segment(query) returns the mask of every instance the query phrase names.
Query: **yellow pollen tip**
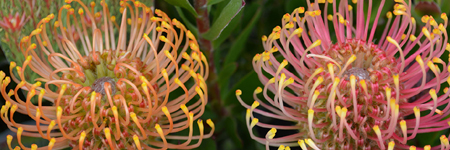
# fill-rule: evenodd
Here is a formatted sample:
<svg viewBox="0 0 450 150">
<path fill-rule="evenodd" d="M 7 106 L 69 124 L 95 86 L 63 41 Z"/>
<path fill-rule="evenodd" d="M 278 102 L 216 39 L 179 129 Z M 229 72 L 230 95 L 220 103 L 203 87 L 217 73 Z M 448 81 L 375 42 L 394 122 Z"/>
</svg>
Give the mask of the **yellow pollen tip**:
<svg viewBox="0 0 450 150">
<path fill-rule="evenodd" d="M 187 37 L 191 40 L 195 40 L 195 37 L 189 29 L 186 33 Z"/>
<path fill-rule="evenodd" d="M 66 9 L 70 9 L 71 7 L 71 5 L 64 5 L 63 8 Z"/>
<path fill-rule="evenodd" d="M 158 133 L 162 133 L 163 132 L 159 124 L 155 124 L 155 129 L 156 129 Z"/>
<path fill-rule="evenodd" d="M 416 147 L 414 146 L 410 146 L 409 150 L 416 150 Z"/>
<path fill-rule="evenodd" d="M 317 147 L 313 141 L 311 140 L 313 139 L 305 139 L 305 143 L 307 144 L 311 147 Z"/>
<path fill-rule="evenodd" d="M 50 123 L 48 128 L 51 129 L 56 125 L 56 123 L 53 119 Z"/>
<path fill-rule="evenodd" d="M 131 111 L 130 116 L 134 122 L 138 122 L 138 120 L 135 113 L 133 111 L 132 113 Z"/>
<path fill-rule="evenodd" d="M 389 150 L 393 150 L 395 145 L 395 143 L 396 142 L 393 141 L 389 142 L 388 149 Z"/>
<path fill-rule="evenodd" d="M 307 148 L 305 144 L 304 140 L 298 140 L 298 143 L 301 148 L 301 149 L 306 150 L 307 150 Z"/>
<path fill-rule="evenodd" d="M 33 30 L 31 34 L 32 35 L 36 35 L 41 33 L 42 29 L 38 28 L 38 29 Z"/>
<path fill-rule="evenodd" d="M 287 23 L 284 27 L 288 29 L 295 27 L 294 26 L 293 22 L 288 22 L 290 23 Z"/>
<path fill-rule="evenodd" d="M 109 128 L 105 128 L 104 131 L 106 138 L 109 139 L 111 138 L 110 129 Z"/>
<path fill-rule="evenodd" d="M 311 47 L 311 49 L 320 45 L 321 45 L 321 40 L 319 40 L 321 39 L 317 40 L 307 48 L 310 49 Z"/>
<path fill-rule="evenodd" d="M 348 61 L 349 64 L 355 61 L 357 57 L 355 55 L 351 55 L 351 56 Z"/>
<path fill-rule="evenodd" d="M 300 14 L 305 12 L 305 8 L 304 7 L 301 7 L 297 8 L 298 13 L 300 13 Z"/>
<path fill-rule="evenodd" d="M 277 129 L 275 128 L 270 128 L 272 129 L 268 131 L 266 137 L 269 139 L 273 139 L 277 131 Z"/>
<path fill-rule="evenodd" d="M 313 109 L 309 109 L 308 112 L 308 120 L 310 123 L 313 119 L 314 111 Z"/>
<path fill-rule="evenodd" d="M 339 16 L 339 21 L 341 24 L 345 24 L 345 20 L 340 14 Z"/>
<path fill-rule="evenodd" d="M 435 100 L 437 100 L 436 90 L 434 89 L 430 89 L 429 93 L 431 97 Z"/>
<path fill-rule="evenodd" d="M 281 30 L 281 27 L 279 26 L 275 26 L 277 27 L 273 28 L 273 32 L 277 32 Z"/>
<path fill-rule="evenodd" d="M 424 148 L 424 150 L 430 150 L 431 148 L 431 146 L 430 145 L 426 145 Z"/>
<path fill-rule="evenodd" d="M 406 34 L 403 34 L 401 38 L 403 41 L 406 37 Z"/>
<path fill-rule="evenodd" d="M 267 36 L 263 35 L 261 39 L 262 39 L 263 42 L 267 41 L 268 37 L 267 39 Z"/>
<path fill-rule="evenodd" d="M 62 109 L 59 105 L 57 108 L 57 114 L 58 118 L 61 117 L 62 113 Z"/>
<path fill-rule="evenodd" d="M 206 121 L 209 126 L 213 129 L 215 128 L 215 126 L 211 119 L 207 119 L 207 121 Z"/>
<path fill-rule="evenodd" d="M 397 44 L 397 41 L 393 39 L 389 36 L 387 36 L 387 40 L 391 43 L 393 44 Z"/>
<path fill-rule="evenodd" d="M 331 21 L 333 20 L 333 15 L 329 14 L 327 17 L 328 20 Z"/>
<path fill-rule="evenodd" d="M 23 130 L 22 126 L 21 128 L 20 126 L 17 131 L 17 135 L 20 136 L 22 134 Z"/>
<path fill-rule="evenodd" d="M 13 139 L 13 136 L 11 135 L 7 135 L 7 143 L 9 147 L 11 147 L 11 143 Z"/>
<path fill-rule="evenodd" d="M 381 135 L 381 132 L 378 125 L 375 125 L 373 128 L 374 131 L 377 135 Z"/>
<path fill-rule="evenodd" d="M 183 105 L 180 105 L 180 109 L 181 108 L 183 112 L 187 114 L 189 111 L 185 104 L 181 104 Z"/>
<path fill-rule="evenodd" d="M 417 115 L 418 113 L 420 117 L 420 107 L 419 109 L 416 105 L 413 109 L 413 110 L 417 117 Z"/>
<path fill-rule="evenodd" d="M 299 27 L 300 28 L 295 29 L 293 33 L 293 34 L 297 34 L 298 37 L 300 37 L 302 32 L 303 32 L 303 28 Z"/>
<path fill-rule="evenodd" d="M 416 36 L 412 35 L 410 35 L 410 40 L 412 41 L 414 41 L 418 38 Z"/>
<path fill-rule="evenodd" d="M 137 146 L 140 150 L 141 148 L 141 147 L 139 139 L 137 135 L 133 135 L 133 139 L 135 144 L 136 144 L 136 148 Z"/>
<path fill-rule="evenodd" d="M 397 75 L 393 75 L 394 84 L 397 86 L 399 85 L 399 74 L 395 74 Z"/>
<path fill-rule="evenodd" d="M 389 19 L 393 18 L 392 17 L 392 12 L 390 10 L 388 13 L 387 11 L 386 17 Z"/>
<path fill-rule="evenodd" d="M 165 106 L 164 107 L 163 105 L 162 110 L 165 114 L 170 114 L 167 107 Z"/>
<path fill-rule="evenodd" d="M 262 92 L 262 88 L 261 87 L 257 87 L 254 92 L 256 94 L 258 94 Z"/>
<path fill-rule="evenodd" d="M 344 106 L 341 110 L 341 112 L 340 116 L 344 118 L 346 117 L 348 109 L 345 107 Z"/>
<path fill-rule="evenodd" d="M 335 109 L 336 114 L 340 116 L 341 114 L 341 107 L 340 106 L 336 106 Z"/>
<path fill-rule="evenodd" d="M 39 147 L 35 144 L 32 144 L 31 146 L 31 150 L 35 150 Z"/>
<path fill-rule="evenodd" d="M 239 96 L 243 93 L 242 92 L 239 88 L 237 91 L 236 89 L 236 95 Z"/>
<path fill-rule="evenodd" d="M 56 141 L 56 139 L 55 138 L 51 138 L 49 142 L 48 147 L 50 149 L 52 149 Z"/>
<path fill-rule="evenodd" d="M 394 10 L 393 13 L 395 15 L 401 15 L 405 14 L 405 12 L 401 10 Z"/>
<path fill-rule="evenodd" d="M 68 12 L 68 13 L 72 15 L 73 13 L 74 15 L 75 10 L 72 8 L 70 8 Z"/>
<path fill-rule="evenodd" d="M 253 119 L 250 126 L 252 129 L 259 121 L 259 119 L 257 118 L 253 118 Z"/>
<path fill-rule="evenodd" d="M 202 119 L 198 119 L 197 122 L 198 125 L 201 132 L 203 132 L 204 128 L 204 127 Z"/>
<path fill-rule="evenodd" d="M 257 101 L 254 101 L 254 102 L 251 107 L 253 109 L 254 109 L 260 105 L 261 104 Z"/>
</svg>

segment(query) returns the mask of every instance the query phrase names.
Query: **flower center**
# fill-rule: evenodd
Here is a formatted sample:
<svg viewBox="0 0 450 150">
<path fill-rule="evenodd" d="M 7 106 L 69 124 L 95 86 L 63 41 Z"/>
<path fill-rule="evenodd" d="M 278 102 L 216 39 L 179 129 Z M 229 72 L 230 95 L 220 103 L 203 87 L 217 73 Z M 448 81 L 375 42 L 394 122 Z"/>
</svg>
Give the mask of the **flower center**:
<svg viewBox="0 0 450 150">
<path fill-rule="evenodd" d="M 151 80 L 153 76 L 152 71 L 145 71 L 148 66 L 143 63 L 140 58 L 132 58 L 124 51 L 119 51 L 117 56 L 115 51 L 107 50 L 103 50 L 103 52 L 96 52 L 77 60 L 78 63 L 71 64 L 72 68 L 80 68 L 81 72 L 64 72 L 60 79 L 75 84 L 69 84 L 60 105 L 64 109 L 63 116 L 75 116 L 62 124 L 64 132 L 72 134 L 78 134 L 82 131 L 92 131 L 94 136 L 87 136 L 84 143 L 85 146 L 97 145 L 107 140 L 102 135 L 102 128 L 109 128 L 114 131 L 116 135 L 122 134 L 126 139 L 131 135 L 140 132 L 142 128 L 147 128 L 161 121 L 167 121 L 160 115 L 148 115 L 150 106 L 161 105 L 161 97 L 156 94 L 160 91 L 157 83 L 151 84 L 146 92 L 141 86 L 142 82 L 139 76 Z M 131 113 L 137 116 L 145 116 L 139 125 L 131 118 L 123 117 Z M 73 139 L 69 144 L 73 147 L 79 142 Z M 121 140 L 122 145 L 131 144 L 126 140 Z M 157 139 L 153 137 L 146 139 L 151 141 Z M 125 120 L 121 119 L 117 120 L 122 117 L 126 118 Z M 152 127 L 148 130 L 154 130 Z"/>
<path fill-rule="evenodd" d="M 116 91 L 116 84 L 113 78 L 109 77 L 102 77 L 96 80 L 95 81 L 92 85 L 91 87 L 95 92 L 100 93 L 104 95 L 106 94 L 104 86 L 105 81 L 106 82 L 108 82 L 111 86 L 110 85 L 112 91 L 111 95 L 115 95 L 114 94 Z"/>
<path fill-rule="evenodd" d="M 308 129 L 309 126 L 305 123 L 301 124 L 300 133 L 315 133 L 310 137 L 316 137 L 324 141 L 323 148 L 332 147 L 342 142 L 349 143 L 356 143 L 359 145 L 376 146 L 376 143 L 367 144 L 366 140 L 371 138 L 375 134 L 371 127 L 378 126 L 393 126 L 402 117 L 398 117 L 400 112 L 395 111 L 397 105 L 404 103 L 407 99 L 403 99 L 396 94 L 402 89 L 401 85 L 395 85 L 394 79 L 400 71 L 395 57 L 380 49 L 377 45 L 360 40 L 353 39 L 349 39 L 344 43 L 340 43 L 333 45 L 320 56 L 313 53 L 308 56 L 318 57 L 304 61 L 309 62 L 315 61 L 318 63 L 311 63 L 307 64 L 313 73 L 308 77 L 307 88 L 303 89 L 303 94 L 308 95 L 309 103 L 306 105 L 300 105 L 299 109 L 306 117 L 312 109 L 314 110 L 313 119 L 317 123 L 313 129 Z M 399 129 L 391 127 L 382 128 L 390 132 L 400 132 Z M 326 111 L 328 109 L 333 111 Z"/>
<path fill-rule="evenodd" d="M 366 69 L 355 67 L 350 69 L 349 69 L 344 72 L 344 76 L 347 76 L 347 80 L 349 80 L 349 78 L 352 74 L 353 75 L 361 80 L 366 80 L 370 79 L 369 73 Z"/>
</svg>

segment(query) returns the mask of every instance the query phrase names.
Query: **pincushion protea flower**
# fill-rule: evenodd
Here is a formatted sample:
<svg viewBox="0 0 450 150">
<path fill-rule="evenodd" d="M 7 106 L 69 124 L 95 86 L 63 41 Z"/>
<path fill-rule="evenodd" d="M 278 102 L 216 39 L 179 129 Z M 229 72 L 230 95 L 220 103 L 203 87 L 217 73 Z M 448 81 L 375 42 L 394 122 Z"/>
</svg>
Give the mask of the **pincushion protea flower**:
<svg viewBox="0 0 450 150">
<path fill-rule="evenodd" d="M 426 16 L 421 19 L 426 24 L 416 36 L 416 21 L 411 16 L 411 2 L 407 3 L 402 0 L 395 0 L 394 11 L 387 14 L 387 22 L 381 37 L 374 37 L 378 23 L 385 0 L 382 0 L 376 14 L 371 14 L 373 0 L 352 0 L 353 4 L 345 0 L 338 2 L 333 0 L 323 1 L 319 5 L 320 0 L 308 4 L 307 8 L 300 7 L 289 14 L 283 15 L 282 26 L 274 28 L 271 34 L 262 38 L 265 52 L 256 55 L 253 60 L 253 66 L 265 88 L 255 89 L 254 96 L 255 101 L 251 106 L 244 103 L 240 97 L 243 91 L 236 91 L 237 97 L 243 106 L 247 108 L 247 125 L 252 138 L 267 146 L 278 146 L 282 149 L 293 146 L 299 146 L 303 149 L 311 148 L 316 149 L 414 149 L 417 147 L 407 145 L 407 141 L 415 138 L 418 133 L 439 131 L 449 128 L 447 117 L 450 113 L 448 88 L 443 89 L 445 94 L 438 96 L 442 83 L 449 79 L 448 64 L 439 58 L 449 46 L 446 28 L 448 19 L 445 13 L 440 16 L 445 23 L 439 25 L 433 17 Z M 293 126 L 271 124 L 260 122 L 252 113 L 256 113 L 263 117 L 267 117 L 294 122 Z M 432 147 L 428 145 L 423 149 L 450 149 L 447 137 L 441 136 L 441 146 Z M 252 130 L 254 126 L 270 129 L 266 135 L 262 137 L 253 134 Z M 277 130 L 298 130 L 289 135 L 276 137 Z M 276 59 L 279 53 L 285 59 L 280 62 Z M 374 23 L 369 23 L 371 15 L 376 15 Z M 429 81 L 427 72 L 431 72 L 434 77 Z M 333 12 L 327 12 L 327 7 L 332 7 Z M 335 33 L 337 40 L 331 40 Z M 325 6 L 322 12 L 319 6 Z M 419 94 L 425 90 L 427 94 Z M 259 98 L 264 97 L 265 102 Z M 369 3 L 366 8 L 364 3 Z M 352 7 L 356 8 L 355 14 Z M 380 39 L 376 43 L 374 39 Z"/>
<path fill-rule="evenodd" d="M 199 146 L 203 139 L 211 136 L 214 130 L 214 125 L 208 118 L 207 123 L 212 129 L 210 133 L 204 134 L 203 120 L 197 119 L 203 114 L 207 100 L 205 80 L 208 76 L 208 68 L 206 58 L 200 51 L 195 37 L 177 19 L 170 19 L 164 12 L 157 10 L 153 11 L 148 7 L 137 1 L 128 2 L 122 1 L 123 12 L 121 22 L 115 23 L 115 17 L 110 15 L 106 2 L 101 2 L 102 11 L 95 13 L 93 9 L 88 9 L 81 1 L 69 2 L 60 9 L 53 28 L 48 28 L 48 24 L 56 16 L 50 15 L 39 22 L 39 27 L 21 41 L 20 48 L 26 59 L 22 66 L 16 66 L 14 62 L 11 63 L 11 73 L 17 73 L 19 77 L 6 77 L 1 71 L 1 93 L 6 102 L 2 107 L 0 116 L 12 131 L 16 132 L 20 148 L 28 149 L 21 141 L 21 136 L 41 137 L 50 141 L 47 147 L 38 149 L 58 149 L 68 147 L 76 149 L 131 149 L 189 149 Z M 26 114 L 36 121 L 36 125 L 28 125 L 15 122 L 13 117 L 16 112 Z M 30 69 L 42 76 L 34 83 L 28 83 L 24 69 Z M 18 83 L 17 87 L 9 92 L 5 90 L 11 79 Z M 26 100 L 20 99 L 17 92 L 20 88 L 27 92 Z M 196 119 L 200 134 L 194 135 L 194 123 Z M 48 39 L 48 33 L 62 35 L 56 39 Z M 84 18 L 93 18 L 101 15 L 101 20 L 91 19 L 89 26 Z M 12 135 L 8 135 L 8 145 L 11 150 Z M 181 135 L 176 133 L 184 130 L 188 131 L 188 135 Z M 72 33 L 77 33 L 80 39 L 75 41 Z M 46 101 L 51 102 L 50 106 L 42 105 Z M 51 47 L 53 42 L 57 43 L 58 47 Z M 31 98 L 37 98 L 36 104 L 32 102 Z M 33 144 L 30 149 L 36 149 L 37 145 Z"/>
</svg>

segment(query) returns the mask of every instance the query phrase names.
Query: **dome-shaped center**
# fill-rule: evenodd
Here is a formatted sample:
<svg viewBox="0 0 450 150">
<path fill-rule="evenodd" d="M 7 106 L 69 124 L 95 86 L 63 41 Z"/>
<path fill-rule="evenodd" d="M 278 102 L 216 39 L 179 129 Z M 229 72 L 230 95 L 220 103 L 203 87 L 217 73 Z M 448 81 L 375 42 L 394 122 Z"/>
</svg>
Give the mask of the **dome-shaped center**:
<svg viewBox="0 0 450 150">
<path fill-rule="evenodd" d="M 367 70 L 362 68 L 355 67 L 350 69 L 349 69 L 344 72 L 344 76 L 348 76 L 347 77 L 348 80 L 350 76 L 353 75 L 361 80 L 368 80 L 370 79 L 370 75 L 368 71 Z"/>
<path fill-rule="evenodd" d="M 102 77 L 96 80 L 95 81 L 92 85 L 91 87 L 95 92 L 100 93 L 104 95 L 106 94 L 105 88 L 104 87 L 104 83 L 107 82 L 111 85 L 111 87 L 110 85 L 112 91 L 111 95 L 115 95 L 114 94 L 116 91 L 116 84 L 114 79 L 110 77 Z"/>
</svg>

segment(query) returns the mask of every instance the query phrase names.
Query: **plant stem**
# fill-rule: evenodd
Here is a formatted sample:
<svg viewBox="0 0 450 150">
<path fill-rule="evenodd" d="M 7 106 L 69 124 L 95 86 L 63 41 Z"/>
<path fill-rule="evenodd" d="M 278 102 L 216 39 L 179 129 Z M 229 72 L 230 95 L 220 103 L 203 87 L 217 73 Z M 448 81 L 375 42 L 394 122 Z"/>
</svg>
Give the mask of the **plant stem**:
<svg viewBox="0 0 450 150">
<path fill-rule="evenodd" d="M 214 56 L 213 52 L 214 50 L 212 46 L 212 41 L 209 40 L 202 37 L 202 34 L 206 32 L 210 29 L 210 22 L 207 7 L 207 0 L 195 0 L 194 2 L 194 6 L 196 11 L 198 15 L 196 19 L 197 26 L 199 33 L 199 43 L 200 47 L 208 58 L 209 66 L 209 76 L 207 80 L 209 95 L 210 100 L 214 100 L 216 102 L 214 103 L 213 104 L 214 110 L 218 111 L 219 115 L 222 115 L 224 111 L 221 108 L 221 104 L 220 93 L 218 84 L 217 80 L 217 76 L 214 64 Z"/>
</svg>

